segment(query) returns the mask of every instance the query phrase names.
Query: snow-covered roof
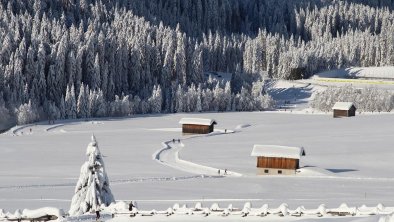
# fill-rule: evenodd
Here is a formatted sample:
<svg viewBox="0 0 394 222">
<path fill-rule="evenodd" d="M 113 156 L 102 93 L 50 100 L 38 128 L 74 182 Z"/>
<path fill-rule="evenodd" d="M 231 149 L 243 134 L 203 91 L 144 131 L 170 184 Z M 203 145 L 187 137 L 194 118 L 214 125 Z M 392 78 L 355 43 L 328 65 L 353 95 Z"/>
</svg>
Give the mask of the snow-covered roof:
<svg viewBox="0 0 394 222">
<path fill-rule="evenodd" d="M 216 124 L 216 121 L 213 119 L 194 118 L 182 118 L 179 122 L 179 124 L 186 124 L 201 125 L 205 125 L 209 126 L 213 124 Z"/>
<path fill-rule="evenodd" d="M 332 108 L 334 111 L 334 109 L 337 110 L 348 110 L 353 106 L 355 105 L 351 102 L 336 102 Z"/>
<path fill-rule="evenodd" d="M 270 145 L 254 145 L 251 155 L 252 156 L 276 157 L 289 158 L 296 159 L 300 159 L 300 157 L 305 155 L 305 152 L 303 147 L 290 147 L 286 146 Z"/>
</svg>

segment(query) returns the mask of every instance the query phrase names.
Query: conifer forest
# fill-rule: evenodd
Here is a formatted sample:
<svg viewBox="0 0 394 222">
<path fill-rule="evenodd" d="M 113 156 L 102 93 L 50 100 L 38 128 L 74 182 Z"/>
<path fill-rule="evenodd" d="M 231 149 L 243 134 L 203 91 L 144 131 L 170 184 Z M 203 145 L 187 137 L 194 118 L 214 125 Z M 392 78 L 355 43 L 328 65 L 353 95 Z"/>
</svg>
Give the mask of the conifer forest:
<svg viewBox="0 0 394 222">
<path fill-rule="evenodd" d="M 291 79 L 291 70 L 301 68 L 305 71 L 305 78 L 321 71 L 352 66 L 394 66 L 394 2 L 386 0 L 232 0 L 4 0 L 0 1 L 0 120 L 10 120 L 22 124 L 43 120 L 48 120 L 132 115 L 137 114 L 187 112 L 269 110 L 275 106 L 275 101 L 266 92 L 266 79 Z M 232 78 L 228 81 L 207 77 L 206 72 L 232 73 Z"/>
</svg>

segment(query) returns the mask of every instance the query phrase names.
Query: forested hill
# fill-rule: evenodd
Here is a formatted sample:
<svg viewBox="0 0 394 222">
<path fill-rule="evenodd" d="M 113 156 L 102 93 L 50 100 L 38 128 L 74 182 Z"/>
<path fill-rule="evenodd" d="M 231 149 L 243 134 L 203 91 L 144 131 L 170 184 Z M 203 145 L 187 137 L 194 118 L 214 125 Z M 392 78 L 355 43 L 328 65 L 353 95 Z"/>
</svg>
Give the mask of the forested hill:
<svg viewBox="0 0 394 222">
<path fill-rule="evenodd" d="M 0 0 L 0 121 L 16 117 L 21 124 L 39 119 L 78 118 L 105 116 L 120 116 L 141 113 L 209 111 L 248 110 L 262 110 L 272 107 L 272 99 L 264 93 L 263 78 L 289 78 L 292 69 L 302 68 L 307 76 L 325 69 L 353 66 L 373 66 L 392 65 L 394 61 L 394 48 L 393 3 L 389 1 L 350 1 L 300 0 L 292 1 L 278 0 L 173 0 L 169 1 L 123 0 L 31 0 Z M 228 83 L 205 79 L 203 71 L 217 71 L 234 73 L 232 81 Z"/>
</svg>

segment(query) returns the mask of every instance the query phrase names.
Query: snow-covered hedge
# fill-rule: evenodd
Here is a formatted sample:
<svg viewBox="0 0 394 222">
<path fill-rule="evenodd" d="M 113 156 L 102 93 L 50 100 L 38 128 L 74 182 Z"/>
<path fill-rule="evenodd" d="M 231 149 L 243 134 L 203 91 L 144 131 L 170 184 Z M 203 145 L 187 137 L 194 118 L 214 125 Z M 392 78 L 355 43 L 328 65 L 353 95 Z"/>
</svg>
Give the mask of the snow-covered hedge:
<svg viewBox="0 0 394 222">
<path fill-rule="evenodd" d="M 318 110 L 327 112 L 332 110 L 333 105 L 337 102 L 353 102 L 359 112 L 389 112 L 393 109 L 394 105 L 394 93 L 390 91 L 373 88 L 358 89 L 351 86 L 344 86 L 342 87 L 328 87 L 325 91 L 319 92 L 315 92 L 311 101 L 310 104 L 311 107 Z"/>
</svg>

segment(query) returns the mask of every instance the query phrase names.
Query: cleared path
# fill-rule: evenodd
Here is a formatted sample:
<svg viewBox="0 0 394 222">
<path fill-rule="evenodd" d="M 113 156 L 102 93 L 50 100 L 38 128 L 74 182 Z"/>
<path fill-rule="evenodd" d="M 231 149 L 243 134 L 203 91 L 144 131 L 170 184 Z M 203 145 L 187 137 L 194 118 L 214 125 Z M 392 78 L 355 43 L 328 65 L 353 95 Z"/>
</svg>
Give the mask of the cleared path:
<svg viewBox="0 0 394 222">
<path fill-rule="evenodd" d="M 164 165 L 183 171 L 191 173 L 196 174 L 211 176 L 216 176 L 220 177 L 224 176 L 233 177 L 239 177 L 243 175 L 236 172 L 230 171 L 224 172 L 224 169 L 220 169 L 208 166 L 201 165 L 199 164 L 184 160 L 180 158 L 180 151 L 186 146 L 182 141 L 189 140 L 199 137 L 212 136 L 220 135 L 228 133 L 233 133 L 236 131 L 228 130 L 226 132 L 223 130 L 216 130 L 215 132 L 205 135 L 198 135 L 190 137 L 179 142 L 178 141 L 172 142 L 174 141 L 167 141 L 162 143 L 163 148 L 155 153 L 153 155 L 153 159 Z"/>
</svg>

